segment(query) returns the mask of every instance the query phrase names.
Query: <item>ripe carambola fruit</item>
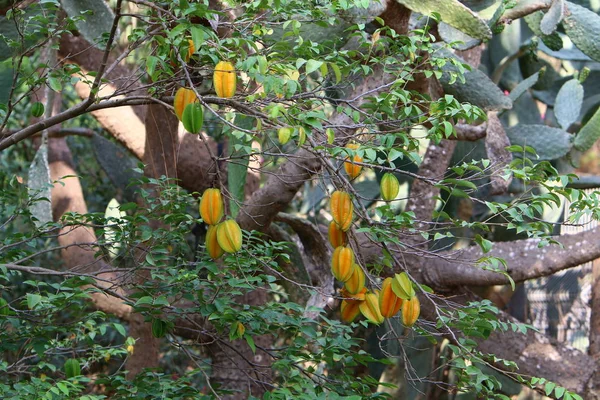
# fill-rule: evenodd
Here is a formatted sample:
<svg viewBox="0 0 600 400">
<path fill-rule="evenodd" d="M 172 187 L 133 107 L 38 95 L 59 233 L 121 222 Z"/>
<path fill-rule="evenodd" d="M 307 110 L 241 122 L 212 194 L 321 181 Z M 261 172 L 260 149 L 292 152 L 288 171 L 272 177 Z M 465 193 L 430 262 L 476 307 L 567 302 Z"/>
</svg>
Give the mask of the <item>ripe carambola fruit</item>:
<svg viewBox="0 0 600 400">
<path fill-rule="evenodd" d="M 349 229 L 352 223 L 353 217 L 353 204 L 349 194 L 345 192 L 341 191 L 336 191 L 331 195 L 330 206 L 331 213 L 333 219 L 341 230 L 345 232 Z"/>
<path fill-rule="evenodd" d="M 353 268 L 353 272 L 349 280 L 346 281 L 344 287 L 350 294 L 355 295 L 359 293 L 364 289 L 366 277 L 361 267 L 355 264 Z"/>
<path fill-rule="evenodd" d="M 335 221 L 331 221 L 328 231 L 328 237 L 331 244 L 334 249 L 345 244 L 347 240 L 347 234 L 339 228 Z"/>
<path fill-rule="evenodd" d="M 181 87 L 183 88 L 178 89 L 175 95 L 174 102 L 174 107 L 177 118 L 181 121 L 183 113 L 187 105 L 191 104 L 198 101 L 197 97 L 192 89 L 185 88 Z"/>
<path fill-rule="evenodd" d="M 225 61 L 221 61 L 216 65 L 213 77 L 213 83 L 216 93 L 218 97 L 227 98 L 233 97 L 235 93 L 236 89 L 236 80 L 235 68 L 233 64 Z"/>
<path fill-rule="evenodd" d="M 208 253 L 211 258 L 216 260 L 222 256 L 225 251 L 219 246 L 217 238 L 217 226 L 213 225 L 209 225 L 206 235 L 206 241 L 205 243 Z"/>
<path fill-rule="evenodd" d="M 362 170 L 362 166 L 355 164 L 355 162 L 362 162 L 363 158 L 358 155 L 355 155 L 351 157 L 352 161 L 344 161 L 344 168 L 346 172 L 351 179 L 354 179 L 359 176 Z M 350 149 L 355 150 L 359 148 L 359 145 L 355 144 L 348 144 L 346 147 Z"/>
<path fill-rule="evenodd" d="M 343 246 L 338 246 L 334 251 L 332 258 L 331 265 L 331 269 L 334 277 L 340 281 L 345 282 L 349 280 L 354 272 L 355 260 L 354 254 L 351 248 Z"/>
<path fill-rule="evenodd" d="M 341 313 L 341 319 L 345 322 L 349 322 L 353 321 L 360 312 L 360 305 L 361 301 L 353 300 L 342 300 L 340 309 Z"/>
<path fill-rule="evenodd" d="M 400 309 L 402 305 L 403 300 L 396 296 L 392 289 L 392 279 L 393 278 L 389 277 L 384 280 L 382 284 L 382 288 L 379 297 L 379 304 L 381 313 L 385 318 L 389 318 L 397 314 Z"/>
<path fill-rule="evenodd" d="M 220 190 L 216 188 L 210 188 L 205 190 L 205 191 L 200 202 L 199 209 L 200 214 L 204 222 L 209 225 L 215 225 L 219 223 L 222 218 L 224 214 L 224 208 L 223 204 L 222 197 Z"/>
<path fill-rule="evenodd" d="M 81 369 L 80 364 L 78 360 L 74 358 L 70 358 L 72 359 L 69 359 L 65 362 L 64 367 L 65 374 L 67 378 L 72 378 L 81 375 Z"/>
<path fill-rule="evenodd" d="M 390 201 L 395 200 L 398 195 L 399 191 L 399 186 L 400 188 L 399 182 L 395 175 L 391 173 L 385 173 L 382 178 L 380 184 L 380 188 L 381 196 L 384 201 Z"/>
<path fill-rule="evenodd" d="M 412 327 L 417 320 L 420 314 L 420 303 L 418 298 L 416 296 L 409 300 L 404 300 L 402 303 L 402 316 L 403 324 L 408 327 Z"/>
<path fill-rule="evenodd" d="M 189 132 L 193 134 L 199 134 L 202 128 L 204 116 L 203 111 L 203 106 L 199 103 L 191 103 L 186 106 L 183 112 L 181 121 L 185 129 Z"/>
<path fill-rule="evenodd" d="M 242 246 L 242 233 L 240 228 L 236 221 L 232 219 L 230 219 L 220 223 L 217 227 L 217 240 L 220 247 L 226 252 L 230 253 L 234 253 L 240 250 Z"/>
<path fill-rule="evenodd" d="M 381 313 L 379 307 L 379 302 L 378 295 L 374 293 L 367 293 L 363 302 L 359 306 L 360 311 L 366 319 L 375 324 L 379 325 L 385 320 Z"/>
</svg>

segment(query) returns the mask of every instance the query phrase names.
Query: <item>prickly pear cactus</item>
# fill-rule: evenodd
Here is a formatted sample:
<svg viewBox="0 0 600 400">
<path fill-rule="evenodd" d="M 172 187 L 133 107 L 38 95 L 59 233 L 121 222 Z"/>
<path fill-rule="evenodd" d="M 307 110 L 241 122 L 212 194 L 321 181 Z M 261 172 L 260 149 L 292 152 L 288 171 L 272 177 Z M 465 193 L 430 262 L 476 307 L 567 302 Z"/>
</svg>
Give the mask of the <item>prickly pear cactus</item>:
<svg viewBox="0 0 600 400">
<path fill-rule="evenodd" d="M 592 117 L 582 128 L 578 133 L 575 138 L 574 143 L 574 147 L 578 150 L 583 152 L 587 150 L 600 138 L 600 107 Z"/>
<path fill-rule="evenodd" d="M 492 33 L 487 23 L 474 12 L 457 0 L 396 0 L 413 11 L 426 15 L 436 12 L 440 14 L 442 21 L 455 28 L 476 39 L 488 40 L 492 37 Z"/>
<path fill-rule="evenodd" d="M 442 68 L 443 72 L 442 76 L 439 80 L 443 87 L 445 93 L 454 95 L 460 102 L 469 102 L 487 111 L 494 110 L 508 109 L 512 108 L 512 102 L 510 98 L 504 94 L 500 88 L 482 71 L 476 69 L 464 72 L 465 83 L 458 82 L 450 83 L 452 81 L 451 74 L 458 72 L 457 67 L 449 62 Z M 436 53 L 441 56 L 447 58 L 453 58 L 465 63 L 462 59 L 455 55 L 447 49 L 440 48 Z"/>
<path fill-rule="evenodd" d="M 544 125 L 518 125 L 507 130 L 507 134 L 512 145 L 529 146 L 535 149 L 538 156 L 538 160 L 553 160 L 565 156 L 570 150 L 572 146 L 571 139 L 572 135 L 561 129 L 551 127 Z"/>
<path fill-rule="evenodd" d="M 562 23 L 566 33 L 575 45 L 584 53 L 596 61 L 600 61 L 600 16 L 584 7 L 567 1 L 568 12 Z"/>
<path fill-rule="evenodd" d="M 578 120 L 583 102 L 584 94 L 584 89 L 581 83 L 576 79 L 571 79 L 562 86 L 557 95 L 554 108 L 555 115 L 558 122 L 563 129 L 568 129 L 569 126 Z"/>
</svg>

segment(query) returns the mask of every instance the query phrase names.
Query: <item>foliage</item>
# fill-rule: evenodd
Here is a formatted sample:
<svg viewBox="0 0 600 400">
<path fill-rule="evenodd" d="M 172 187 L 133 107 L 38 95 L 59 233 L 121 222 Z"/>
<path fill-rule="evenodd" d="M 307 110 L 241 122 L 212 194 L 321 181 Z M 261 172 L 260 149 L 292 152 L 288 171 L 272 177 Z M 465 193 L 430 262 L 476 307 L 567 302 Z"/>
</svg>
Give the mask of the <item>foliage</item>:
<svg viewBox="0 0 600 400">
<path fill-rule="evenodd" d="M 439 386 L 485 398 L 509 399 L 496 372 L 554 398 L 578 399 L 582 397 L 547 379 L 520 374 L 515 363 L 478 350 L 479 340 L 512 331 L 527 335 L 532 326 L 503 320 L 497 307 L 485 299 L 458 306 L 425 284 L 398 254 L 409 248 L 422 248 L 433 257 L 454 246 L 478 246 L 481 251 L 475 267 L 502 275 L 515 288 L 506 262 L 492 253 L 495 241 L 533 237 L 540 248 L 553 244 L 554 221 L 544 220 L 543 214 L 571 200 L 571 214 L 600 216 L 598 197 L 573 188 L 572 164 L 599 139 L 598 88 L 584 82 L 597 78 L 597 48 L 584 33 L 600 24 L 598 13 L 570 2 L 555 0 L 550 8 L 523 13 L 513 2 L 499 1 L 491 13 L 469 2 L 398 1 L 396 6 L 434 15 L 421 15 L 406 35 L 397 32 L 380 18 L 384 5 L 376 1 L 227 1 L 219 12 L 209 1 L 141 2 L 90 0 L 84 2 L 42 1 L 8 9 L 0 21 L 1 83 L 12 75 L 11 84 L 0 87 L 0 325 L 0 395 L 4 398 L 144 398 L 162 395 L 173 399 L 216 398 L 232 394 L 232 388 L 210 378 L 216 369 L 215 349 L 244 348 L 253 359 L 268 358 L 268 373 L 251 379 L 264 383 L 263 398 L 383 398 L 388 384 L 377 371 L 409 356 L 408 335 L 422 336 L 445 348 L 438 367 L 453 372 Z M 216 172 L 204 186 L 220 188 L 228 216 L 243 217 L 250 199 L 244 189 L 254 173 L 261 172 L 262 188 L 281 165 L 314 157 L 322 168 L 285 206 L 285 211 L 313 227 L 342 219 L 349 238 L 338 239 L 359 253 L 359 236 L 378 247 L 377 262 L 367 262 L 360 256 L 349 266 L 368 273 L 365 307 L 375 317 L 347 323 L 340 322 L 339 304 L 343 296 L 313 270 L 319 255 L 306 245 L 300 228 L 279 222 L 272 231 L 243 230 L 243 246 L 214 260 L 206 251 L 204 224 L 198 214 L 198 193 L 187 191 L 175 176 L 153 176 L 143 163 L 131 170 L 132 160 L 90 114 L 114 100 L 102 90 L 120 82 L 111 75 L 118 66 L 130 68 L 136 87 L 120 87 L 120 93 L 145 104 L 170 104 L 179 88 L 190 88 L 199 99 L 181 110 L 183 125 L 201 143 Z M 40 121 L 60 117 L 65 129 L 86 128 L 94 138 L 78 137 L 69 140 L 90 211 L 86 214 L 68 212 L 53 222 L 50 188 L 69 184 L 69 176 L 53 182 L 49 171 L 47 126 L 40 125 L 41 145 L 17 138 Z M 484 126 L 498 115 L 511 146 L 499 146 L 511 159 L 500 161 L 482 139 L 457 148 L 446 175 L 419 176 L 426 146 L 461 139 L 459 125 Z M 393 292 L 436 311 L 409 322 L 396 315 L 381 323 L 376 294 L 385 278 L 396 275 Z M 161 345 L 161 365 L 132 377 L 126 373 L 130 361 L 145 350 L 130 333 L 136 317 L 144 321 Z M 79 33 L 110 61 L 90 73 L 60 51 L 61 36 Z M 416 177 L 435 189 L 433 222 L 425 221 L 403 203 Z M 490 39 L 481 70 L 451 52 L 457 34 L 441 23 L 461 32 L 462 50 Z M 238 85 L 228 82 L 233 95 L 214 96 L 215 64 L 234 66 Z M 64 268 L 65 253 L 72 246 L 96 253 L 94 264 Z M 337 189 L 350 199 L 350 222 L 329 208 L 329 197 Z M 129 319 L 94 308 L 99 299 L 111 297 L 132 313 Z M 76 229 L 88 229 L 95 241 L 64 246 L 58 242 Z M 381 355 L 368 347 L 373 336 L 381 349 L 391 340 L 398 349 Z M 501 196 L 491 192 L 491 182 L 501 176 L 508 190 Z M 80 103 L 74 84 L 87 84 L 91 96 Z M 445 93 L 417 88 L 424 82 L 438 82 Z M 458 206 L 465 200 L 476 210 L 465 218 Z M 570 76 L 561 76 L 547 60 L 569 68 Z M 394 185 L 380 199 L 378 179 Z M 236 10 L 235 24 L 226 23 L 228 6 Z M 527 34 L 511 40 L 519 23 Z M 549 107 L 543 119 L 534 100 Z M 118 277 L 118 285 L 102 277 L 111 273 Z M 505 15 L 512 15 L 516 21 L 504 27 Z M 93 24 L 84 10 L 96 10 Z M 564 49 L 567 36 L 577 47 Z M 259 292 L 266 301 L 249 302 Z M 352 175 L 342 172 L 351 160 Z"/>
</svg>

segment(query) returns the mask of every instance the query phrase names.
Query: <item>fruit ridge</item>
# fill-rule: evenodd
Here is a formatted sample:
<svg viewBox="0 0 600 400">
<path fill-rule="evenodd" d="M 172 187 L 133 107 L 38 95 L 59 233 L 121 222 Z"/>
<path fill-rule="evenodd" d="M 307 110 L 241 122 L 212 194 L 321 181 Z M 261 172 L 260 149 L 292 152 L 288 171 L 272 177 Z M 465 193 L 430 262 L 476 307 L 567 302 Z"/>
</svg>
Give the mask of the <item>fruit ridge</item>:
<svg viewBox="0 0 600 400">
<path fill-rule="evenodd" d="M 216 66 L 214 71 L 213 78 L 213 83 L 216 93 L 218 97 L 227 98 L 233 97 L 235 93 L 236 89 L 236 79 L 235 68 L 233 64 L 229 62 L 225 61 L 220 61 Z"/>
<path fill-rule="evenodd" d="M 333 191 L 330 201 L 330 208 L 333 220 L 335 221 L 340 229 L 345 232 L 349 229 L 352 223 L 353 217 L 353 204 L 349 194 L 347 192 L 339 191 Z"/>
<path fill-rule="evenodd" d="M 215 225 L 219 223 L 222 218 L 224 214 L 224 209 L 222 197 L 220 189 L 215 188 L 210 188 L 205 190 L 200 202 L 199 209 L 200 214 L 204 222 L 209 225 Z"/>
<path fill-rule="evenodd" d="M 217 226 L 217 240 L 219 245 L 225 252 L 230 253 L 234 253 L 240 250 L 242 246 L 242 233 L 240 228 L 236 221 L 232 219 L 228 219 Z"/>
</svg>

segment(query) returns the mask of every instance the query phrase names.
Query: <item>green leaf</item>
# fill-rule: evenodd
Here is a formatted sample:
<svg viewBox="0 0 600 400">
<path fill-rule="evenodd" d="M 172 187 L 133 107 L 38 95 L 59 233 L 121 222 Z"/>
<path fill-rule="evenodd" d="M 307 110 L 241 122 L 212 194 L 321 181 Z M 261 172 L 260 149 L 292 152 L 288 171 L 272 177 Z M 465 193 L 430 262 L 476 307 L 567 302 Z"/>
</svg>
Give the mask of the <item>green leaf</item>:
<svg viewBox="0 0 600 400">
<path fill-rule="evenodd" d="M 249 335 L 244 335 L 244 337 L 249 346 L 254 354 L 256 353 L 256 347 L 253 338 Z"/>
<path fill-rule="evenodd" d="M 413 11 L 426 15 L 437 13 L 441 16 L 442 21 L 476 39 L 488 40 L 492 37 L 492 33 L 487 23 L 471 10 L 456 0 L 396 0 Z"/>
<path fill-rule="evenodd" d="M 338 65 L 330 62 L 329 65 L 333 71 L 335 76 L 335 82 L 336 84 L 340 82 L 342 78 L 342 76 L 341 71 Z"/>
<path fill-rule="evenodd" d="M 565 388 L 563 387 L 556 387 L 554 392 L 557 399 L 560 399 L 565 393 Z"/>
<path fill-rule="evenodd" d="M 112 10 L 104 0 L 61 0 L 62 7 L 70 18 L 81 17 L 83 12 L 91 11 L 91 15 L 85 15 L 83 19 L 75 24 L 80 32 L 87 41 L 101 49 L 105 49 L 105 45 L 101 38 L 104 33 L 110 32 L 115 16 Z"/>
<path fill-rule="evenodd" d="M 153 303 L 153 298 L 150 296 L 143 296 L 134 304 L 134 308 L 135 307 L 143 305 L 152 305 Z"/>
<path fill-rule="evenodd" d="M 52 188 L 48 159 L 48 148 L 45 141 L 39 148 L 29 169 L 28 174 L 28 192 L 30 200 L 37 199 L 37 200 L 30 202 L 29 208 L 32 215 L 36 220 L 34 220 L 35 225 L 39 228 L 40 226 L 52 221 L 51 196 L 51 186 Z"/>
<path fill-rule="evenodd" d="M 482 237 L 481 235 L 477 234 L 475 237 L 475 242 L 478 243 L 484 253 L 488 253 L 492 248 L 493 244 L 492 242 Z"/>
<path fill-rule="evenodd" d="M 549 396 L 555 388 L 556 384 L 552 382 L 547 382 L 544 388 L 544 389 L 547 396 Z"/>
<path fill-rule="evenodd" d="M 584 53 L 596 61 L 600 61 L 600 16 L 593 12 L 583 7 L 568 1 L 566 1 L 568 12 L 562 23 L 566 33 L 575 45 Z"/>
<path fill-rule="evenodd" d="M 585 151 L 592 147 L 592 146 L 600 137 L 600 108 L 598 108 L 590 120 L 583 126 L 575 137 L 574 144 L 573 142 L 575 148 L 580 151 Z"/>
<path fill-rule="evenodd" d="M 191 27 L 190 28 L 190 32 L 192 41 L 196 50 L 196 51 L 202 47 L 200 46 L 204 43 L 205 37 L 205 33 L 203 28 L 197 26 L 193 26 Z"/>
<path fill-rule="evenodd" d="M 309 59 L 305 66 L 305 70 L 307 75 L 315 71 L 320 68 L 323 63 L 323 61 L 320 61 L 311 59 L 310 61 Z"/>
<path fill-rule="evenodd" d="M 67 386 L 62 382 L 57 382 L 56 385 L 60 391 L 64 393 L 64 394 L 68 396 L 69 394 L 69 390 Z"/>
<path fill-rule="evenodd" d="M 122 324 L 117 323 L 113 323 L 113 325 L 114 327 L 121 336 L 126 337 L 126 331 Z"/>
<path fill-rule="evenodd" d="M 148 75 L 154 79 L 155 79 L 156 66 L 157 66 L 159 60 L 156 56 L 148 55 L 146 61 L 146 67 Z"/>
<path fill-rule="evenodd" d="M 51 89 L 56 92 L 61 92 L 62 90 L 62 84 L 59 78 L 51 76 L 49 76 L 48 79 L 48 84 Z"/>
<path fill-rule="evenodd" d="M 42 299 L 42 295 L 32 293 L 28 293 L 26 296 L 27 305 L 30 310 L 34 309 L 36 305 L 40 303 Z"/>
<path fill-rule="evenodd" d="M 328 128 L 326 129 L 327 143 L 329 144 L 333 144 L 335 139 L 335 133 L 333 129 L 332 128 Z"/>
<path fill-rule="evenodd" d="M 567 154 L 571 148 L 571 135 L 564 130 L 543 125 L 527 125 L 521 124 L 511 128 L 506 131 L 512 145 L 518 145 L 524 147 L 529 146 L 535 149 L 540 160 L 551 160 L 559 158 Z"/>
<path fill-rule="evenodd" d="M 557 95 L 554 107 L 554 113 L 561 127 L 566 130 L 572 124 L 578 120 L 582 107 L 584 95 L 584 89 L 580 82 L 576 79 L 571 79 L 562 86 Z"/>
</svg>

